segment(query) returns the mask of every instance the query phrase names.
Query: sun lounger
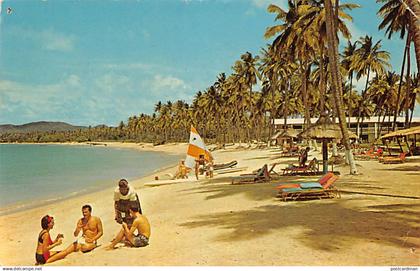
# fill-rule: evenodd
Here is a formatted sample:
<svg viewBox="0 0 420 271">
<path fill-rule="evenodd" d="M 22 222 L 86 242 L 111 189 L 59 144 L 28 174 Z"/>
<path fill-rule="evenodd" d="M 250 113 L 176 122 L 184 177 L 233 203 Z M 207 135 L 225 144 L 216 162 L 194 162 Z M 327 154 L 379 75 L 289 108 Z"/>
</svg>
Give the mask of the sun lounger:
<svg viewBox="0 0 420 271">
<path fill-rule="evenodd" d="M 366 160 L 377 159 L 383 156 L 383 151 L 380 147 L 376 152 L 372 149 L 368 150 L 366 153 L 362 154 L 354 154 L 354 158 L 357 160 Z"/>
<path fill-rule="evenodd" d="M 338 180 L 338 176 L 330 172 L 329 172 L 318 180 L 317 182 L 311 182 L 293 183 L 283 184 L 276 187 L 279 190 L 278 195 L 283 201 L 292 200 L 304 199 L 317 198 L 321 199 L 324 198 L 340 198 L 340 193 L 338 189 L 333 184 Z"/>
<path fill-rule="evenodd" d="M 280 164 L 281 163 L 273 163 L 268 171 L 268 175 L 271 177 L 277 176 L 281 176 L 280 174 L 275 171 L 276 166 Z M 242 174 L 239 176 L 253 177 L 257 176 L 261 170 L 262 170 L 265 165 L 262 168 L 255 170 L 251 173 L 248 173 Z"/>
<path fill-rule="evenodd" d="M 271 180 L 271 176 L 270 176 L 267 164 L 266 164 L 261 168 L 259 169 L 257 173 L 253 174 L 242 174 L 241 176 L 233 178 L 231 184 L 240 184 L 255 183 L 268 182 Z"/>
<path fill-rule="evenodd" d="M 385 164 L 393 164 L 404 163 L 405 159 L 407 153 L 405 152 L 401 153 L 400 154 L 400 155 L 396 157 L 383 157 L 380 162 L 384 163 Z"/>
<path fill-rule="evenodd" d="M 311 160 L 308 165 L 299 167 L 300 166 L 291 165 L 288 167 L 283 169 L 283 175 L 294 175 L 301 174 L 305 175 L 314 174 L 317 172 L 318 172 L 318 162 L 316 158 L 315 158 Z"/>
</svg>

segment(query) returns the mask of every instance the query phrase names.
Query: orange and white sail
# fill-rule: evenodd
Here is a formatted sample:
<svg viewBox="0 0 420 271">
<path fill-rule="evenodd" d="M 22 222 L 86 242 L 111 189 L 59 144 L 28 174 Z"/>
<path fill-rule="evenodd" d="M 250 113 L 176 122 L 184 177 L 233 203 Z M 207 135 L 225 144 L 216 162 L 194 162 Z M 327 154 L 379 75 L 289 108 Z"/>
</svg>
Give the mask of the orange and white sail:
<svg viewBox="0 0 420 271">
<path fill-rule="evenodd" d="M 194 168 L 195 166 L 195 160 L 200 158 L 199 157 L 200 155 L 204 155 L 205 160 L 208 162 L 213 160 L 213 158 L 210 152 L 205 145 L 204 142 L 198 133 L 196 129 L 192 126 L 191 127 L 190 136 L 186 159 L 185 161 L 185 165 L 190 168 Z"/>
</svg>

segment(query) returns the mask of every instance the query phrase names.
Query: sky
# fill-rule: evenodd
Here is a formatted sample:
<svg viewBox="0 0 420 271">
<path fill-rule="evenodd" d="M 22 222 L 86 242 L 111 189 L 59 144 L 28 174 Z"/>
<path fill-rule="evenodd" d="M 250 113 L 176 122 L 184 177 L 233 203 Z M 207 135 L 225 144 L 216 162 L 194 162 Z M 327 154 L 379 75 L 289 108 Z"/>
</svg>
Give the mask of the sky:
<svg viewBox="0 0 420 271">
<path fill-rule="evenodd" d="M 62 0 L 0 0 L 2 7 L 0 15 L 0 124 L 22 124 L 35 121 L 62 121 L 77 125 L 93 125 L 104 124 L 114 126 L 131 116 L 143 113 L 152 114 L 157 102 L 183 100 L 190 103 L 197 92 L 202 91 L 214 83 L 219 73 L 231 74 L 233 64 L 247 51 L 257 55 L 270 41 L 263 37 L 266 28 L 279 23 L 274 21 L 275 15 L 267 12 L 267 6 L 272 3 L 287 8 L 287 0 L 92 0 L 88 1 Z M 374 0 L 340 0 L 360 4 L 361 8 L 350 11 L 354 21 L 347 23 L 355 40 L 364 35 L 371 35 L 375 41 L 382 39 L 383 49 L 391 53 L 392 68 L 400 74 L 404 43 L 397 35 L 391 40 L 386 39 L 384 31 L 377 31 L 380 20 L 376 13 L 381 6 Z M 364 85 L 363 78 L 356 85 L 360 90 Z M 419 105 L 414 115 L 420 116 Z M 13 10 L 9 15 L 5 10 L 9 7 Z"/>
</svg>

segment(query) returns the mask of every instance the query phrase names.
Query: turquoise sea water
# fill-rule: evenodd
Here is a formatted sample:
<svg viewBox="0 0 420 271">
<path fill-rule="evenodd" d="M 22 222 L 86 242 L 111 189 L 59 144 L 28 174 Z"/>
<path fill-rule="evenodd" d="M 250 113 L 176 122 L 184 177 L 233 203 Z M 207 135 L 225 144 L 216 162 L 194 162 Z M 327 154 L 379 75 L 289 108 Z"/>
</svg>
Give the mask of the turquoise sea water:
<svg viewBox="0 0 420 271">
<path fill-rule="evenodd" d="M 20 144 L 0 144 L 0 214 L 11 207 L 26 206 L 68 197 L 116 185 L 117 181 L 121 178 L 131 179 L 153 173 L 157 169 L 175 164 L 179 160 L 179 156 L 162 153 L 132 150 L 98 146 L 83 146 Z"/>
</svg>

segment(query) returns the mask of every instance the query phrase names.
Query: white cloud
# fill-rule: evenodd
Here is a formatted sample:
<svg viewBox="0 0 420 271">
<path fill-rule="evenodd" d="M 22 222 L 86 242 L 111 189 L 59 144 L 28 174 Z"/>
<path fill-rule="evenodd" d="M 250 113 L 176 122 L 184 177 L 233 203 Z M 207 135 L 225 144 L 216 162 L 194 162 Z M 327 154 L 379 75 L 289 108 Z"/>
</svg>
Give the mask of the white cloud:
<svg viewBox="0 0 420 271">
<path fill-rule="evenodd" d="M 360 29 L 356 26 L 354 22 L 348 21 L 346 21 L 346 24 L 352 36 L 351 39 L 353 42 L 357 40 L 361 37 L 363 37 L 367 35 L 368 34 L 367 31 L 364 31 Z M 342 36 L 340 33 L 340 38 L 341 40 Z"/>
<path fill-rule="evenodd" d="M 150 35 L 149 31 L 148 31 L 144 29 L 142 31 L 142 35 L 145 40 L 149 40 L 151 35 Z"/>
<path fill-rule="evenodd" d="M 51 28 L 40 31 L 35 30 L 16 26 L 7 29 L 9 34 L 15 36 L 20 39 L 28 40 L 34 42 L 36 46 L 46 50 L 52 51 L 69 52 L 73 50 L 75 46 L 76 40 L 76 36 L 71 34 L 66 34 L 58 32 Z"/>
<path fill-rule="evenodd" d="M 49 115 L 54 116 L 56 112 L 58 112 L 63 109 L 63 104 L 67 103 L 78 98 L 82 95 L 80 87 L 80 79 L 75 75 L 71 75 L 58 82 L 53 84 L 35 85 L 26 84 L 18 82 L 6 80 L 0 80 L 0 109 L 2 113 L 20 114 L 30 120 L 35 120 L 37 115 Z"/>
<path fill-rule="evenodd" d="M 95 80 L 95 85 L 102 91 L 109 94 L 109 93 L 118 92 L 123 92 L 130 88 L 130 84 L 131 82 L 130 78 L 124 75 L 108 74 L 106 74 L 102 76 Z"/>
<path fill-rule="evenodd" d="M 172 90 L 176 89 L 180 90 L 188 88 L 187 87 L 186 83 L 182 80 L 178 78 L 171 76 L 172 75 L 167 76 L 155 75 L 151 83 L 151 87 L 156 90 Z"/>
<path fill-rule="evenodd" d="M 61 51 L 66 52 L 71 51 L 74 49 L 75 37 L 72 35 L 66 35 L 56 32 L 51 29 L 47 30 L 45 30 L 41 32 L 40 38 L 42 41 L 43 48 L 54 51 Z"/>
<path fill-rule="evenodd" d="M 110 63 L 104 64 L 103 68 L 118 70 L 138 70 L 136 69 L 143 70 L 150 70 L 157 67 L 156 65 L 147 64 L 145 63 L 138 62 L 136 63 Z"/>
<path fill-rule="evenodd" d="M 354 74 L 353 83 L 352 81 L 353 87 L 353 88 L 357 90 L 360 95 L 364 89 L 365 89 L 367 76 L 365 75 L 361 76 L 359 80 L 356 79 L 356 74 Z M 375 72 L 371 72 L 369 76 L 369 81 L 371 81 L 376 75 L 376 73 Z M 369 85 L 368 86 L 369 88 Z"/>
<path fill-rule="evenodd" d="M 283 9 L 288 9 L 288 5 L 287 0 L 251 0 L 251 3 L 258 8 L 268 9 L 266 8 L 271 4 L 277 5 L 278 6 Z"/>
</svg>

